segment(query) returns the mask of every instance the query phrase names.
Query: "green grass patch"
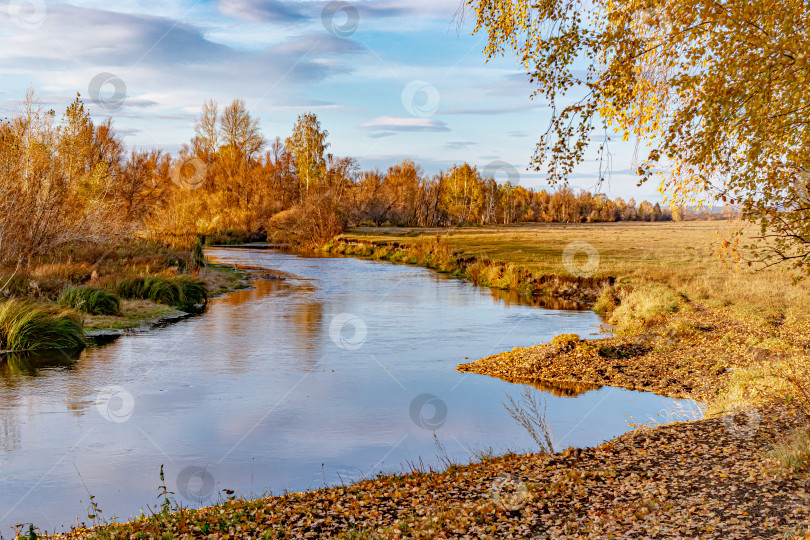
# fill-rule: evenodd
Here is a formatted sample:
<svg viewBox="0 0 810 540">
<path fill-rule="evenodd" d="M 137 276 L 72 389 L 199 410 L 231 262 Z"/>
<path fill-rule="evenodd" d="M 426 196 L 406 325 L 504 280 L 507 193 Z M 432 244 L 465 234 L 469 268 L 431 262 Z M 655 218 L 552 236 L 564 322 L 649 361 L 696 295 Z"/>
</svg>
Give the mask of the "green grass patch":
<svg viewBox="0 0 810 540">
<path fill-rule="evenodd" d="M 209 295 L 205 282 L 199 279 L 183 276 L 173 277 L 151 276 L 122 279 L 114 284 L 112 288 L 121 298 L 150 300 L 154 302 L 171 306 L 184 311 L 194 311 L 207 304 Z"/>
<path fill-rule="evenodd" d="M 94 315 L 116 315 L 120 313 L 120 299 L 115 295 L 105 290 L 86 286 L 68 287 L 60 294 L 57 300 L 57 304 L 64 307 L 73 309 Z"/>
<path fill-rule="evenodd" d="M 86 347 L 81 317 L 72 311 L 49 306 L 41 306 L 25 300 L 9 300 L 0 304 L 0 349 L 15 351 L 39 351 L 60 349 L 65 350 L 80 350 Z"/>
</svg>

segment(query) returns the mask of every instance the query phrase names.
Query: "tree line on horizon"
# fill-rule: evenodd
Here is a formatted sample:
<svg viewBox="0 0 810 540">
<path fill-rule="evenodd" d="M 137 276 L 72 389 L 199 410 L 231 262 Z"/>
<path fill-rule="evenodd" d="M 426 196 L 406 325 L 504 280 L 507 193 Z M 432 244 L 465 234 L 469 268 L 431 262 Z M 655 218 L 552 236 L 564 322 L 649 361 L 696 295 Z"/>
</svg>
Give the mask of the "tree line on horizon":
<svg viewBox="0 0 810 540">
<path fill-rule="evenodd" d="M 457 164 L 430 176 L 409 158 L 385 170 L 362 171 L 356 159 L 329 154 L 328 134 L 314 113 L 300 114 L 288 138 L 265 139 L 258 121 L 238 98 L 222 109 L 212 100 L 206 101 L 194 126 L 194 135 L 175 158 L 160 149 L 127 151 L 110 118 L 95 124 L 79 94 L 58 119 L 55 110 L 45 110 L 31 89 L 17 113 L 0 122 L 0 254 L 5 259 L 31 257 L 62 245 L 143 231 L 160 235 L 213 235 L 226 230 L 245 235 L 258 234 L 284 242 L 321 243 L 351 227 L 389 225 L 423 227 L 502 224 L 521 222 L 570 222 L 654 221 L 673 219 L 672 212 L 656 203 L 628 201 L 564 187 L 551 192 L 498 182 L 470 164 Z M 684 217 L 676 210 L 675 219 Z"/>
</svg>

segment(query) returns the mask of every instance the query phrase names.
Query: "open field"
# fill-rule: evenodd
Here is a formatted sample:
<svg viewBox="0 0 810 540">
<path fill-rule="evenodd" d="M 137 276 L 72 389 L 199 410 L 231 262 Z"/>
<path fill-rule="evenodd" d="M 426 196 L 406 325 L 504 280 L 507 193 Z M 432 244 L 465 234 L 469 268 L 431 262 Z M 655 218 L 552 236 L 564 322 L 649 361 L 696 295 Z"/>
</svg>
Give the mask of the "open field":
<svg viewBox="0 0 810 540">
<path fill-rule="evenodd" d="M 762 318 L 783 318 L 798 321 L 808 319 L 807 300 L 810 296 L 810 284 L 804 282 L 794 285 L 794 275 L 780 267 L 759 271 L 744 264 L 737 265 L 730 257 L 718 258 L 723 242 L 730 237 L 731 223 L 719 221 L 649 223 L 635 222 L 584 224 L 522 224 L 508 226 L 444 229 L 371 228 L 358 229 L 343 236 L 348 239 L 370 242 L 397 242 L 403 244 L 416 242 L 419 236 L 434 237 L 439 234 L 460 257 L 475 257 L 515 264 L 538 274 L 570 274 L 563 262 L 563 252 L 570 243 L 583 242 L 594 247 L 600 258 L 593 277 L 615 277 L 619 285 L 634 287 L 650 284 L 662 284 L 691 300 L 704 303 L 709 307 L 728 307 L 741 315 Z M 575 260 L 585 262 L 586 255 L 582 252 Z"/>
</svg>

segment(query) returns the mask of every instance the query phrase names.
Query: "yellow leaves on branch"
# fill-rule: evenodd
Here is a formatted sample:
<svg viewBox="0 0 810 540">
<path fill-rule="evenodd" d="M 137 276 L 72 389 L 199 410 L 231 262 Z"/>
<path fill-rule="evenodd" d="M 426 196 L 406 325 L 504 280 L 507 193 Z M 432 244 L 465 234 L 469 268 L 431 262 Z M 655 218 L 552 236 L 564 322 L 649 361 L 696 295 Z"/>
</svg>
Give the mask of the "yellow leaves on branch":
<svg viewBox="0 0 810 540">
<path fill-rule="evenodd" d="M 802 0 L 740 2 L 729 0 L 598 0 L 589 3 L 549 0 L 536 3 L 519 0 L 467 0 L 477 17 L 476 30 L 488 31 L 487 55 L 510 47 L 527 68 L 537 86 L 536 94 L 551 102 L 553 114 L 548 130 L 537 146 L 534 159 L 535 168 L 546 168 L 552 182 L 563 182 L 586 157 L 584 146 L 609 125 L 621 132 L 624 140 L 634 138 L 651 151 L 638 169 L 642 182 L 663 173 L 662 188 L 674 201 L 682 201 L 688 196 L 708 201 L 726 198 L 741 208 L 746 219 L 763 225 L 774 233 L 761 254 L 789 260 L 802 254 L 810 236 L 810 205 L 806 187 L 797 186 L 797 178 L 810 169 L 810 94 L 805 90 L 810 77 L 810 7 Z"/>
</svg>

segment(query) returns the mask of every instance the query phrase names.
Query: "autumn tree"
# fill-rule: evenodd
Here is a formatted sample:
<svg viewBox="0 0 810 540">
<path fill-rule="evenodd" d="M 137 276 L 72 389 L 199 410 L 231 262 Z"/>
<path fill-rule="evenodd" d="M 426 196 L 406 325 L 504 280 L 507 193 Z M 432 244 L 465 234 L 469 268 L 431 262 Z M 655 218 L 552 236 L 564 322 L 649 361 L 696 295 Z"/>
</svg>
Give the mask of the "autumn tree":
<svg viewBox="0 0 810 540">
<path fill-rule="evenodd" d="M 170 156 L 159 150 L 141 151 L 133 150 L 123 166 L 112 193 L 120 209 L 122 219 L 127 223 L 139 228 L 157 206 L 165 200 L 166 193 L 170 186 L 166 180 L 169 176 Z"/>
<path fill-rule="evenodd" d="M 300 188 L 300 181 L 295 172 L 293 157 L 280 137 L 276 137 L 263 159 L 263 166 L 265 174 L 278 205 L 277 211 L 284 210 L 299 200 Z"/>
<path fill-rule="evenodd" d="M 360 175 L 356 189 L 352 191 L 351 205 L 354 213 L 353 218 L 356 223 L 370 222 L 375 225 L 381 225 L 385 220 L 387 215 L 390 210 L 390 202 L 382 194 L 382 185 L 386 176 L 379 170 L 363 171 Z"/>
<path fill-rule="evenodd" d="M 476 168 L 465 163 L 461 165 L 453 165 L 444 178 L 444 187 L 442 191 L 442 205 L 449 215 L 453 224 L 476 222 L 481 201 L 478 196 L 480 192 L 479 187 L 481 180 L 480 174 Z"/>
<path fill-rule="evenodd" d="M 115 233 L 121 222 L 113 189 L 119 177 L 123 145 L 114 132 L 110 120 L 95 126 L 78 95 L 67 108 L 64 115 L 58 120 L 55 110 L 45 110 L 30 89 L 19 110 L 10 120 L 0 121 L 0 256 L 9 259 L 30 258 L 71 242 L 88 241 L 103 234 Z"/>
<path fill-rule="evenodd" d="M 804 0 L 759 0 L 755 2 L 687 0 L 551 0 L 531 3 L 524 0 L 467 0 L 476 17 L 476 30 L 487 34 L 486 54 L 491 58 L 510 50 L 515 53 L 537 87 L 534 95 L 551 103 L 552 118 L 548 130 L 537 145 L 533 165 L 548 171 L 551 181 L 563 183 L 585 157 L 590 144 L 595 141 L 598 155 L 605 155 L 607 140 L 599 134 L 617 131 L 625 138 L 635 137 L 644 153 L 637 170 L 642 182 L 656 178 L 671 205 L 690 205 L 721 200 L 740 206 L 743 218 L 759 226 L 762 241 L 754 247 L 756 255 L 768 264 L 789 260 L 802 267 L 810 258 L 810 189 L 810 125 L 807 121 L 810 99 L 806 89 L 810 74 L 807 46 L 810 41 L 810 9 Z"/>
<path fill-rule="evenodd" d="M 221 143 L 225 151 L 231 152 L 246 160 L 252 158 L 264 147 L 265 143 L 258 119 L 251 116 L 244 101 L 240 99 L 236 99 L 223 110 L 220 120 L 220 131 Z M 205 116 L 205 107 L 203 113 Z"/>
<path fill-rule="evenodd" d="M 286 140 L 287 150 L 293 157 L 297 173 L 303 184 L 302 197 L 309 194 L 311 186 L 317 186 L 324 176 L 326 171 L 326 150 L 330 144 L 325 141 L 329 134 L 326 130 L 321 128 L 320 122 L 314 113 L 306 113 L 298 116 L 291 135 Z"/>
<path fill-rule="evenodd" d="M 405 159 L 399 164 L 389 167 L 382 185 L 382 192 L 381 196 L 385 198 L 386 208 L 386 219 L 395 223 L 401 223 L 409 225 L 416 225 L 416 220 L 418 193 L 420 189 L 423 174 L 421 168 L 409 159 Z"/>
<path fill-rule="evenodd" d="M 195 136 L 192 144 L 198 154 L 202 156 L 207 164 L 211 164 L 219 148 L 219 111 L 217 102 L 211 99 L 205 101 L 202 107 L 199 119 L 195 121 L 194 128 Z"/>
</svg>

